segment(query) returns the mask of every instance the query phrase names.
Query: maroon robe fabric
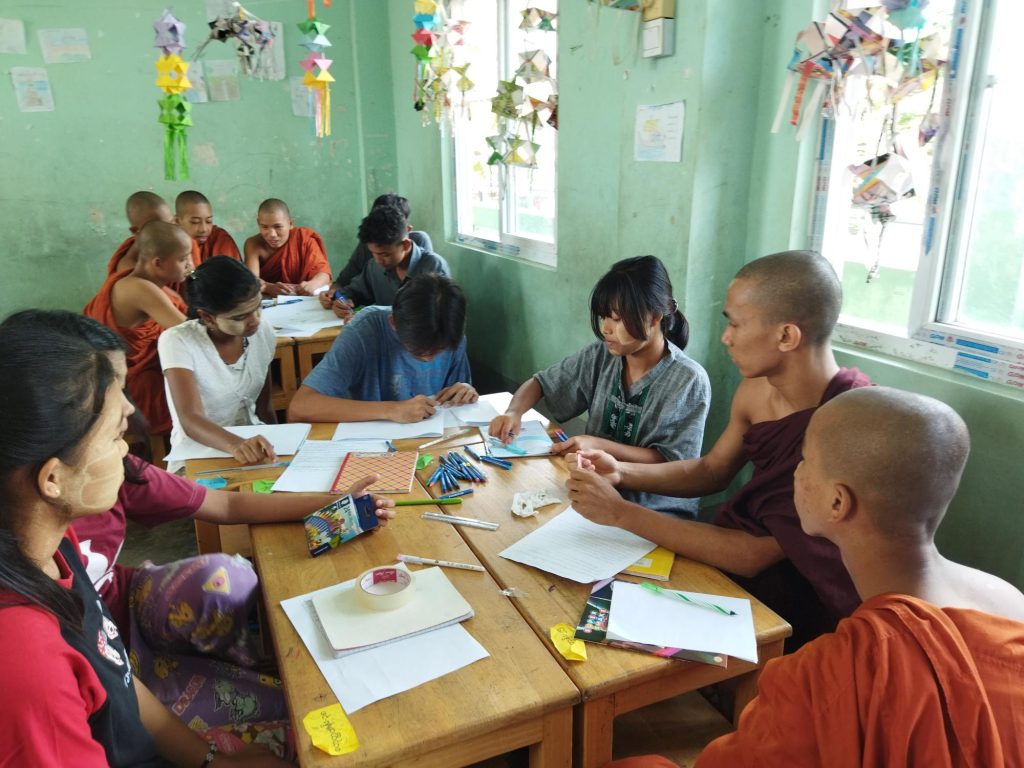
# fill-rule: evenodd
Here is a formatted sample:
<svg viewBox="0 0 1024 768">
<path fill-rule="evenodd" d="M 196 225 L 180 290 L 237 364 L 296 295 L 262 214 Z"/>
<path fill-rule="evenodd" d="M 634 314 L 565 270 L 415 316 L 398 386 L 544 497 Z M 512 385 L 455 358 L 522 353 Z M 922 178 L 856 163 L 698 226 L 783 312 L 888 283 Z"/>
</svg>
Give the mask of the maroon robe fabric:
<svg viewBox="0 0 1024 768">
<path fill-rule="evenodd" d="M 752 478 L 716 513 L 715 524 L 745 531 L 755 536 L 774 536 L 790 563 L 769 571 L 762 581 L 741 579 L 740 583 L 794 625 L 794 635 L 799 642 L 833 629 L 840 619 L 853 613 L 860 601 L 835 545 L 823 538 L 809 536 L 802 531 L 793 500 L 793 474 L 800 461 L 803 437 L 816 408 L 809 408 L 774 421 L 756 423 L 749 428 L 743 439 L 744 453 L 754 467 Z M 848 390 L 870 385 L 869 378 L 858 370 L 844 368 L 839 371 L 826 388 L 819 405 Z"/>
</svg>

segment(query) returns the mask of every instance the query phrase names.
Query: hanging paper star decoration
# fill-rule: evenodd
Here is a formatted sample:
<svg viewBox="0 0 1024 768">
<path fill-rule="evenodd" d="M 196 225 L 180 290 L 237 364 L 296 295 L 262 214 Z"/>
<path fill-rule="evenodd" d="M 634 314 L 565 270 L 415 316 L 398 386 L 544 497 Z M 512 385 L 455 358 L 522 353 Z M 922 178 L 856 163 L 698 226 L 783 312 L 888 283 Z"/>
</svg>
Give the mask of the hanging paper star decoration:
<svg viewBox="0 0 1024 768">
<path fill-rule="evenodd" d="M 235 12 L 233 16 L 219 17 L 209 22 L 210 35 L 197 50 L 193 57 L 193 61 L 200 57 L 209 43 L 214 40 L 225 42 L 233 39 L 237 42 L 236 51 L 243 74 L 264 78 L 268 59 L 263 55 L 273 42 L 274 36 L 270 24 L 256 16 L 239 4 L 235 2 Z"/>
<path fill-rule="evenodd" d="M 518 54 L 521 61 L 521 63 L 515 74 L 520 79 L 529 84 L 549 79 L 550 59 L 544 51 L 538 49 Z"/>
<path fill-rule="evenodd" d="M 557 14 L 535 7 L 529 7 L 521 12 L 523 19 L 519 27 L 521 30 L 536 29 L 546 31 L 555 31 L 554 24 L 557 18 Z"/>
<path fill-rule="evenodd" d="M 161 50 L 162 54 L 155 63 L 157 74 L 156 84 L 166 95 L 157 102 L 161 110 L 157 121 L 165 125 L 164 157 L 165 175 L 166 180 L 188 179 L 187 128 L 192 125 L 191 104 L 181 95 L 192 86 L 187 76 L 189 65 L 179 55 L 185 46 L 184 35 L 185 25 L 165 9 L 163 14 L 153 25 L 156 35 L 154 46 Z"/>
<path fill-rule="evenodd" d="M 467 92 L 475 86 L 466 73 L 469 64 L 456 65 L 456 49 L 463 44 L 469 22 L 449 19 L 444 3 L 433 0 L 414 0 L 414 12 L 413 21 L 416 29 L 411 36 L 415 46 L 410 51 L 416 60 L 416 72 L 414 80 L 414 108 L 421 113 L 424 123 L 441 121 L 445 116 L 449 116 L 452 105 L 451 93 L 456 90 L 460 92 L 464 106 Z"/>
<path fill-rule="evenodd" d="M 299 63 L 305 72 L 302 83 L 307 87 L 312 104 L 314 131 L 317 137 L 321 138 L 331 135 L 331 117 L 330 84 L 336 80 L 328 71 L 334 61 L 326 57 L 325 48 L 332 46 L 325 33 L 331 26 L 315 18 L 311 17 L 297 25 L 305 36 L 299 43 L 311 52 Z"/>
<path fill-rule="evenodd" d="M 513 81 L 499 81 L 497 95 L 491 100 L 492 112 L 501 117 L 509 119 L 517 119 L 519 115 L 519 109 L 524 99 L 522 87 Z"/>
</svg>

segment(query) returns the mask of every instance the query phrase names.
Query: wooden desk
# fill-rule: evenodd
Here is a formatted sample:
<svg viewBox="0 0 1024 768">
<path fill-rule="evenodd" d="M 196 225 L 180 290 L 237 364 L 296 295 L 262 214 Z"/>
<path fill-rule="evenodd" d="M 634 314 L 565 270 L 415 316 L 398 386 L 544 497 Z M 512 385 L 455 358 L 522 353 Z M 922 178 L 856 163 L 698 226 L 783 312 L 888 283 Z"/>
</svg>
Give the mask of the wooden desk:
<svg viewBox="0 0 1024 768">
<path fill-rule="evenodd" d="M 344 327 L 330 327 L 321 330 L 309 337 L 295 339 L 298 368 L 298 377 L 299 383 L 308 375 L 319 360 L 330 348 L 334 340 L 342 331 Z"/>
<path fill-rule="evenodd" d="M 514 492 L 546 490 L 565 500 L 564 479 L 569 475 L 560 458 L 514 459 L 512 471 L 480 464 L 488 475 L 488 483 L 474 485 L 474 492 L 454 513 L 501 523 L 497 531 L 460 527 L 462 536 L 502 588 L 516 587 L 530 596 L 514 601 L 519 610 L 581 692 L 582 700 L 575 713 L 576 766 L 596 768 L 612 758 L 612 729 L 615 716 L 727 679 L 738 679 L 736 716 L 756 693 L 756 678 L 765 662 L 782 654 L 784 640 L 791 632 L 790 625 L 716 569 L 677 556 L 669 584 L 672 588 L 751 599 L 759 652 L 759 665 L 730 658 L 727 668 L 660 658 L 598 644 L 588 644 L 588 662 L 569 662 L 560 656 L 549 641 L 549 627 L 562 622 L 575 626 L 583 610 L 590 587 L 499 557 L 498 553 L 560 512 L 568 504 L 544 508 L 537 517 L 524 519 L 513 516 L 509 510 Z M 470 438 L 429 448 L 435 456 L 474 438 Z M 425 483 L 434 465 L 420 474 Z M 430 489 L 435 496 L 440 494 L 439 485 Z"/>
<path fill-rule="evenodd" d="M 286 410 L 298 386 L 295 345 L 295 339 L 288 337 L 277 337 L 275 354 L 271 364 L 272 404 L 273 411 L 282 411 Z"/>
<path fill-rule="evenodd" d="M 309 712 L 337 701 L 281 607 L 279 601 L 358 576 L 367 567 L 392 562 L 399 551 L 470 563 L 478 562 L 457 531 L 447 524 L 421 520 L 420 513 L 438 507 L 406 507 L 384 530 L 358 538 L 316 559 L 309 557 L 301 525 L 294 523 L 251 527 L 256 561 L 302 766 L 456 768 L 528 745 L 531 768 L 569 768 L 571 763 L 572 706 L 580 700 L 578 691 L 488 574 L 450 569 L 445 573 L 477 613 L 463 626 L 490 652 L 490 657 L 411 690 L 367 706 L 349 716 L 361 747 L 347 756 L 331 757 L 313 747 L 300 721 Z M 429 498 L 418 485 L 410 497 Z"/>
</svg>

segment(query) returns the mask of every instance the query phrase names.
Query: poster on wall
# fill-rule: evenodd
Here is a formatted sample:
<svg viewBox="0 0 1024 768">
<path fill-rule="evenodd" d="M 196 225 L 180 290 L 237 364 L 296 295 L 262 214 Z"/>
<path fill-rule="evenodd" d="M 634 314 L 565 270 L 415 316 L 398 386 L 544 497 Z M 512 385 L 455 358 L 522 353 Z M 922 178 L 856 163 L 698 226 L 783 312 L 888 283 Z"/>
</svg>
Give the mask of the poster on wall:
<svg viewBox="0 0 1024 768">
<path fill-rule="evenodd" d="M 85 28 L 50 28 L 38 30 L 38 36 L 43 55 L 44 63 L 49 64 L 76 63 L 92 60 Z"/>
<path fill-rule="evenodd" d="M 23 112 L 54 112 L 54 101 L 47 70 L 41 67 L 12 67 L 11 74 L 19 109 Z"/>
<path fill-rule="evenodd" d="M 637 105 L 634 144 L 634 159 L 638 161 L 661 162 L 680 162 L 682 147 L 685 105 L 683 101 L 658 105 Z"/>
<path fill-rule="evenodd" d="M 227 101 L 241 101 L 240 84 L 238 72 L 238 64 L 236 60 L 206 60 L 204 69 L 207 93 L 210 101 L 218 102 Z"/>
<path fill-rule="evenodd" d="M 311 105 L 310 92 L 303 82 L 303 78 L 299 77 L 289 77 L 291 103 L 293 115 L 298 117 L 309 118 L 313 116 L 313 111 Z"/>
<path fill-rule="evenodd" d="M 286 75 L 286 68 L 284 44 L 284 27 L 281 22 L 271 21 L 269 23 L 273 37 L 273 42 L 262 55 L 268 58 L 264 65 L 263 74 L 266 79 L 274 81 L 284 80 Z"/>
<path fill-rule="evenodd" d="M 206 103 L 210 101 L 206 85 L 204 67 L 202 61 L 192 61 L 188 71 L 188 78 L 191 83 L 191 88 L 185 91 L 184 95 L 187 101 L 194 103 Z"/>
<path fill-rule="evenodd" d="M 26 42 L 23 22 L 18 19 L 14 19 L 0 18 L 0 54 L 26 54 Z"/>
</svg>

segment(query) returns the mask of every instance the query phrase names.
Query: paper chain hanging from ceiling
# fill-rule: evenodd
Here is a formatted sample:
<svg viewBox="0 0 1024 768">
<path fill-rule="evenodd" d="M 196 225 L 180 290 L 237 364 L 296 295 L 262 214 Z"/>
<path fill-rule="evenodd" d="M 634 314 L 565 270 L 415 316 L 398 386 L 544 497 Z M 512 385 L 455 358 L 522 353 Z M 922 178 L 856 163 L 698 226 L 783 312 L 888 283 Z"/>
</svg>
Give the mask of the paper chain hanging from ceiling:
<svg viewBox="0 0 1024 768">
<path fill-rule="evenodd" d="M 467 73 L 469 63 L 456 64 L 456 48 L 462 45 L 468 26 L 467 22 L 450 19 L 444 3 L 433 0 L 415 0 L 413 21 L 416 29 L 412 36 L 415 45 L 410 51 L 417 61 L 414 80 L 413 103 L 416 110 L 420 112 L 424 125 L 432 121 L 440 123 L 442 119 L 451 117 L 451 93 L 457 90 L 461 95 L 460 103 L 464 106 L 466 93 L 475 86 Z"/>
<path fill-rule="evenodd" d="M 314 15 L 298 25 L 304 36 L 300 44 L 309 50 L 309 54 L 299 63 L 305 72 L 302 83 L 307 87 L 311 101 L 314 131 L 317 137 L 322 138 L 331 135 L 331 114 L 330 83 L 334 82 L 334 78 L 328 71 L 334 61 L 326 57 L 325 49 L 332 46 L 325 33 L 331 26 L 318 20 Z M 325 0 L 325 6 L 330 4 Z"/>
<path fill-rule="evenodd" d="M 187 128 L 192 125 L 191 105 L 183 96 L 184 91 L 192 87 L 187 75 L 189 64 L 179 56 L 185 46 L 184 35 L 185 25 L 166 9 L 163 14 L 153 25 L 156 34 L 154 45 L 163 52 L 156 62 L 157 76 L 155 84 L 164 91 L 165 96 L 157 102 L 160 108 L 159 122 L 165 124 L 164 157 L 164 171 L 166 180 L 185 179 L 189 178 L 187 142 Z"/>
<path fill-rule="evenodd" d="M 192 58 L 193 62 L 198 60 L 210 42 L 216 40 L 223 42 L 233 38 L 237 43 L 236 51 L 239 59 L 242 74 L 263 78 L 267 62 L 264 52 L 272 45 L 274 36 L 269 23 L 257 17 L 238 3 L 234 2 L 234 15 L 218 17 L 209 22 L 210 35 L 198 48 Z"/>
<path fill-rule="evenodd" d="M 510 81 L 499 81 L 496 94 L 490 102 L 499 127 L 499 133 L 485 139 L 491 151 L 486 164 L 536 168 L 537 154 L 541 147 L 534 139 L 538 127 L 543 123 L 558 129 L 558 97 L 556 84 L 550 73 L 551 60 L 543 50 L 535 49 L 519 53 L 520 64 Z M 537 8 L 529 7 L 522 12 L 521 30 L 555 31 L 556 14 Z M 526 93 L 526 87 L 541 82 L 550 82 L 551 88 L 545 99 Z"/>
<path fill-rule="evenodd" d="M 929 0 L 883 0 L 882 6 L 858 11 L 834 10 L 824 22 L 814 22 L 797 35 L 786 81 L 771 132 L 778 132 L 791 94 L 796 89 L 790 109 L 790 124 L 798 127 L 796 136 L 799 141 L 805 135 L 811 119 L 825 101 L 834 106 L 841 97 L 846 79 L 852 76 L 878 77 L 885 104 L 890 105 L 915 92 L 926 90 L 935 84 L 938 71 L 944 62 L 940 57 L 942 46 L 938 32 L 922 35 L 926 22 L 923 12 Z M 914 31 L 909 40 L 903 37 L 907 31 Z M 806 90 L 813 80 L 814 86 L 809 95 Z M 933 126 L 927 138 L 935 135 Z"/>
</svg>

